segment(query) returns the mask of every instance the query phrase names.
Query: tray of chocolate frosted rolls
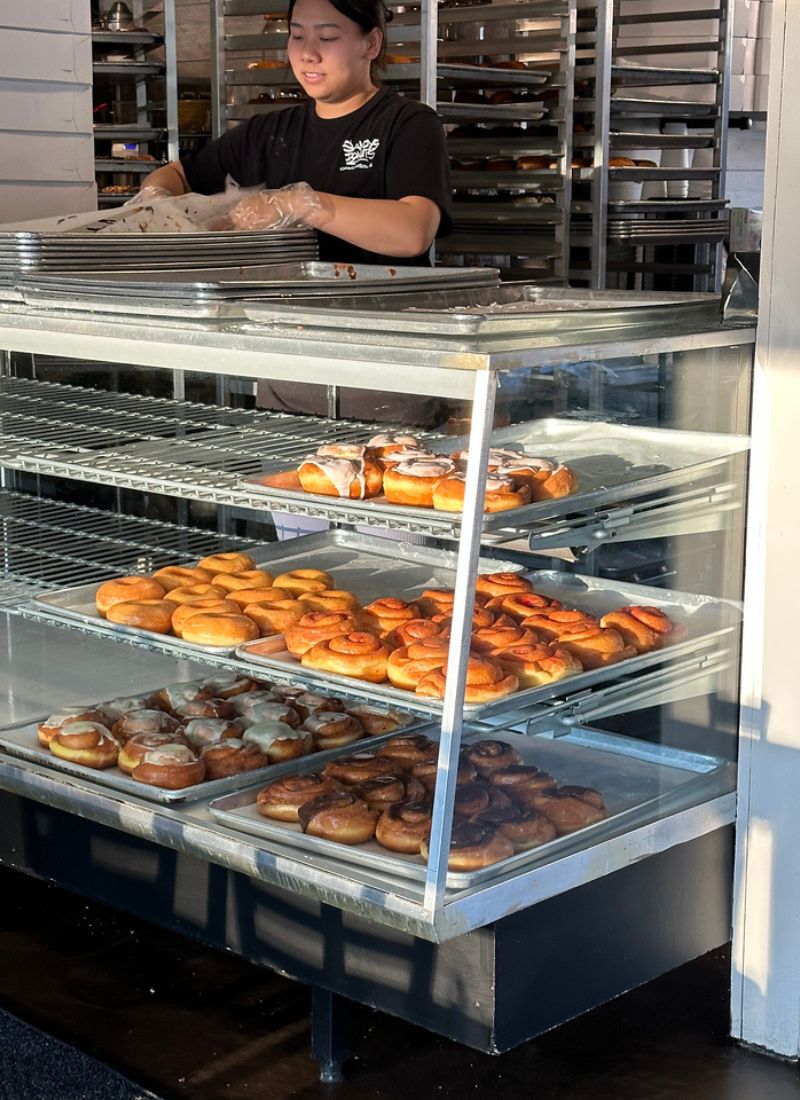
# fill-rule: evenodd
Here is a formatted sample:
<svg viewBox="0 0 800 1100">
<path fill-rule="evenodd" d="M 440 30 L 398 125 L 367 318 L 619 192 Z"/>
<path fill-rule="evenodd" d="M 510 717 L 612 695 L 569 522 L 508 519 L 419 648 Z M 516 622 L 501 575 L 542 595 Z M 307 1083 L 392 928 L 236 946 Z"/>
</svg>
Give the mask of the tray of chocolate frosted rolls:
<svg viewBox="0 0 800 1100">
<path fill-rule="evenodd" d="M 371 745 L 400 730 L 409 731 L 421 725 L 407 714 L 385 708 L 355 704 L 335 696 L 307 691 L 301 686 L 277 686 L 232 672 L 219 672 L 204 679 L 171 684 L 143 694 L 64 708 L 37 721 L 0 731 L 0 749 L 31 762 L 152 802 L 171 803 L 195 800 L 235 789 L 256 775 L 282 776 L 301 757 L 314 754 L 321 763 L 360 744 Z"/>
<path fill-rule="evenodd" d="M 700 784 L 723 782 L 725 765 L 715 759 L 579 727 L 554 737 L 526 735 L 502 728 L 494 739 L 468 727 L 464 735 L 457 774 L 452 839 L 448 861 L 447 886 L 454 889 L 467 887 L 592 844 L 676 805 Z M 310 759 L 299 762 L 290 775 L 211 801 L 209 811 L 224 825 L 310 855 L 327 855 L 352 865 L 420 881 L 425 877 L 437 772 L 438 743 L 422 733 L 391 737 L 374 749 L 344 755 L 322 766 Z"/>
<path fill-rule="evenodd" d="M 700 651 L 720 651 L 742 617 L 737 604 L 702 596 L 552 571 L 501 571 L 478 574 L 464 700 L 464 713 L 469 719 L 525 707 L 679 659 Z M 251 667 L 301 676 L 320 690 L 348 690 L 424 715 L 441 712 L 449 673 L 449 638 L 455 596 L 452 587 L 418 585 L 398 560 L 398 570 L 378 579 L 387 585 L 384 597 L 359 606 L 323 607 L 302 617 L 280 634 L 237 647 L 237 655 Z"/>
</svg>

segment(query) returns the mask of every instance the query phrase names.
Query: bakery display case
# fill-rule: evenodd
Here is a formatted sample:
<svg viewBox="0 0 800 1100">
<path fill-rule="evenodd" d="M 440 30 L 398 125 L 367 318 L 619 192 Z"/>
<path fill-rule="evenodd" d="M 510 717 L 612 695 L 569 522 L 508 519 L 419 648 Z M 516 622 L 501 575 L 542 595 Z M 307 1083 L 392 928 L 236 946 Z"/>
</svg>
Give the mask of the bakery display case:
<svg viewBox="0 0 800 1100">
<path fill-rule="evenodd" d="M 216 319 L 97 315 L 76 300 L 48 310 L 8 301 L 0 307 L 3 575 L 9 696 L 0 715 L 3 858 L 307 981 L 315 988 L 316 1054 L 334 1073 L 337 1054 L 330 1025 L 338 997 L 359 999 L 485 1050 L 500 1051 L 726 941 L 729 928 L 744 527 L 753 331 L 721 326 L 713 299 L 481 286 L 402 294 L 243 303 L 245 316 Z M 49 712 L 225 675 L 269 685 L 284 704 L 307 692 L 403 719 L 407 726 L 280 764 L 272 780 L 240 772 L 227 790 L 157 800 L 52 762 L 35 744 L 35 726 Z M 318 615 L 348 622 L 319 639 L 301 619 L 260 619 L 257 640 L 192 640 L 98 615 L 97 584 L 231 552 L 245 552 L 252 568 L 290 586 L 306 577 L 323 578 Z M 360 422 L 186 402 L 187 380 L 219 375 L 301 381 L 336 388 L 371 390 Z M 174 399 L 119 393 L 47 379 L 49 356 L 81 364 L 116 364 L 164 371 L 175 383 Z M 263 813 L 277 782 L 296 789 L 334 784 L 336 808 L 354 813 L 358 844 L 330 828 L 317 806 L 289 822 Z M 439 403 L 438 428 L 383 420 L 385 394 L 427 395 Z M 401 810 L 384 810 L 385 775 L 399 785 Z M 342 462 L 356 462 L 342 496 L 331 492 Z M 111 494 L 109 508 L 91 499 L 93 487 Z M 306 480 L 307 465 L 332 480 Z M 373 663 L 353 660 L 365 643 Z M 380 471 L 365 494 L 368 466 Z M 392 463 L 393 446 L 413 452 Z"/>
</svg>

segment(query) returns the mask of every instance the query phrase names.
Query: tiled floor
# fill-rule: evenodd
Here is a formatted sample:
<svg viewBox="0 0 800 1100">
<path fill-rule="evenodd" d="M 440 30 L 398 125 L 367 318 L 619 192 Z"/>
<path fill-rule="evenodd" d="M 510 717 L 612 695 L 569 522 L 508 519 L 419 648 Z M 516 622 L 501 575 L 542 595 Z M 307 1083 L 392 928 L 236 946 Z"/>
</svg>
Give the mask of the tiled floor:
<svg viewBox="0 0 800 1100">
<path fill-rule="evenodd" d="M 308 991 L 268 972 L 5 869 L 0 869 L 0 1006 L 116 1069 L 131 1081 L 167 1100 L 247 1100 L 329 1100 L 334 1096 L 349 1100 L 502 1097 L 512 1100 L 794 1100 L 800 1096 L 800 1069 L 742 1049 L 727 1040 L 727 953 L 718 951 L 499 1058 L 479 1054 L 411 1026 L 356 1005 L 353 1022 L 353 1054 L 343 1086 L 321 1086 L 309 1052 Z M 117 1100 L 99 1078 L 85 1093 L 69 1092 L 64 1088 L 0 1093 L 1 1100 Z M 55 1044 L 38 1057 L 36 1072 L 50 1059 L 54 1082 L 66 1068 Z"/>
</svg>

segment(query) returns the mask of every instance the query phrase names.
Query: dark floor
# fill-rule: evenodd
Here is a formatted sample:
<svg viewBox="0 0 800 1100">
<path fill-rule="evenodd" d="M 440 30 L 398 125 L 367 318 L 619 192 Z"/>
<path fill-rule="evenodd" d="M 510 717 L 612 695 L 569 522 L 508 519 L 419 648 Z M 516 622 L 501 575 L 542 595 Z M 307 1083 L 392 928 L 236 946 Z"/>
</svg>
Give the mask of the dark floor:
<svg viewBox="0 0 800 1100">
<path fill-rule="evenodd" d="M 220 952 L 209 949 L 0 867 L 0 1007 L 108 1065 L 139 1087 L 124 1092 L 125 1084 L 80 1059 L 70 1062 L 58 1044 L 46 1044 L 36 1033 L 17 1031 L 11 1049 L 0 1031 L 3 1062 L 38 1038 L 39 1058 L 17 1056 L 0 1100 L 139 1100 L 141 1088 L 167 1100 L 247 1100 L 315 1100 L 319 1098 L 439 1098 L 501 1095 L 512 1100 L 667 1100 L 790 1100 L 800 1097 L 800 1069 L 739 1048 L 727 1039 L 727 952 L 718 951 L 499 1058 L 479 1054 L 406 1024 L 356 1005 L 353 1022 L 353 1053 L 344 1086 L 321 1086 L 309 1052 L 308 994 L 303 988 Z M 60 1084 L 44 1088 L 45 1071 L 54 1073 Z M 83 1093 L 87 1072 L 94 1083 Z"/>
</svg>

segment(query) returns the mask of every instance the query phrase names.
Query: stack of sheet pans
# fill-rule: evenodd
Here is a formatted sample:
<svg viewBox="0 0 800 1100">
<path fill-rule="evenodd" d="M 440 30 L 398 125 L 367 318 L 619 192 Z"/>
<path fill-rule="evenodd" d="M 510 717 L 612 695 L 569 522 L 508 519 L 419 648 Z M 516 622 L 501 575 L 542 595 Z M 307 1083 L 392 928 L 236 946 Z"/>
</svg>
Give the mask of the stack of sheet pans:
<svg viewBox="0 0 800 1100">
<path fill-rule="evenodd" d="M 130 233 L 100 234 L 89 232 L 54 233 L 23 231 L 0 232 L 0 282 L 13 282 L 21 273 L 108 271 L 107 279 L 117 278 L 119 272 L 179 270 L 184 273 L 198 267 L 229 268 L 256 264 L 263 265 L 316 259 L 318 253 L 316 235 L 311 229 L 296 228 L 263 232 L 160 233 L 156 234 Z"/>
<path fill-rule="evenodd" d="M 244 300 L 308 299 L 327 300 L 343 298 L 357 300 L 408 293 L 427 295 L 433 292 L 498 286 L 499 272 L 490 268 L 456 268 L 390 267 L 313 262 L 298 262 L 224 270 L 219 268 L 184 269 L 151 273 L 125 271 L 24 275 L 15 280 L 26 304 L 43 307 L 133 315 L 137 314 L 218 319 L 244 315 Z"/>
</svg>

